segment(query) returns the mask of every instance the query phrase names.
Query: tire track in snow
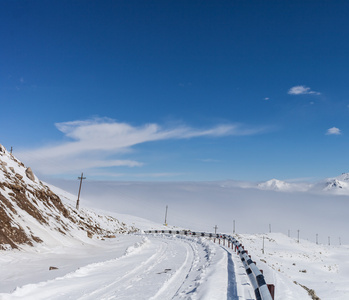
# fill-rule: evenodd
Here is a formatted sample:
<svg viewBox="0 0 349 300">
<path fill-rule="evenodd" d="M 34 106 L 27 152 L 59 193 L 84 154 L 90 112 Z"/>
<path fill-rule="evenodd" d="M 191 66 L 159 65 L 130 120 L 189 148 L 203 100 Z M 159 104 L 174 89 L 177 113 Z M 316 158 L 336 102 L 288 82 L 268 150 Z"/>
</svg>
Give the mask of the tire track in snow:
<svg viewBox="0 0 349 300">
<path fill-rule="evenodd" d="M 44 299 L 78 299 L 82 300 L 109 299 L 122 299 L 126 300 L 143 299 L 161 300 L 174 299 L 234 299 L 233 295 L 228 293 L 227 253 L 217 245 L 205 240 L 196 238 L 167 236 L 147 236 L 140 244 L 136 243 L 134 247 L 129 247 L 125 254 L 115 259 L 88 265 L 64 276 L 49 281 L 23 286 L 11 294 L 0 294 L 0 299 L 6 300 L 19 299 L 33 299 L 37 300 Z M 208 298 L 204 295 L 209 295 L 213 289 L 216 298 Z M 215 283 L 217 280 L 222 282 L 217 287 Z"/>
<path fill-rule="evenodd" d="M 154 260 L 159 260 L 159 253 L 164 253 L 161 247 L 152 249 L 149 245 L 149 239 L 143 238 L 142 243 L 137 243 L 133 246 L 127 248 L 125 254 L 115 259 L 97 263 L 90 264 L 81 268 L 62 277 L 36 284 L 29 284 L 17 289 L 11 294 L 0 294 L 0 300 L 21 299 L 89 299 L 91 294 L 95 293 L 99 290 L 105 290 L 111 287 L 119 281 L 129 277 L 133 277 L 135 273 L 145 265 L 152 265 Z M 131 262 L 133 268 L 126 269 L 125 272 L 115 272 L 119 278 L 114 279 L 110 282 L 113 277 L 113 272 L 119 265 L 130 265 Z M 148 250 L 149 254 L 145 261 L 142 258 L 138 263 L 133 261 L 142 253 L 144 253 L 144 248 Z M 104 282 L 102 288 L 97 283 Z M 91 299 L 103 299 L 92 296 Z"/>
<path fill-rule="evenodd" d="M 192 243 L 184 243 L 183 243 L 187 249 L 186 254 L 186 258 L 182 264 L 175 272 L 164 284 L 156 294 L 156 295 L 148 300 L 165 299 L 175 299 L 176 297 L 180 297 L 180 291 L 184 284 L 186 279 L 188 279 L 189 275 L 193 269 L 195 264 L 197 263 L 198 257 L 198 252 L 195 248 L 196 245 Z M 178 283 L 180 285 L 178 288 Z M 174 283 L 177 281 L 177 284 Z M 189 267 L 188 265 L 189 262 Z"/>
<path fill-rule="evenodd" d="M 136 277 L 127 278 L 124 275 L 123 280 L 115 282 L 106 289 L 101 290 L 81 299 L 81 300 L 94 299 L 98 296 L 98 299 L 155 299 L 161 300 L 166 299 L 174 299 L 179 288 L 188 277 L 188 275 L 198 260 L 198 253 L 194 249 L 198 247 L 195 242 L 178 239 L 160 237 L 159 239 L 154 237 L 153 243 L 160 246 L 156 254 L 157 258 L 150 265 L 143 264 Z M 118 285 L 117 289 L 110 291 L 106 291 L 114 284 Z M 155 273 L 157 278 L 152 277 Z M 171 270 L 165 273 L 164 270 Z M 177 298 L 183 299 L 182 296 Z M 149 290 L 149 286 L 153 287 Z"/>
<path fill-rule="evenodd" d="M 227 266 L 228 278 L 227 297 L 228 300 L 234 300 L 238 299 L 237 296 L 237 288 L 236 277 L 234 269 L 234 264 L 232 256 L 232 253 L 226 249 L 222 247 L 227 253 Z"/>
<path fill-rule="evenodd" d="M 118 291 L 120 293 L 121 287 L 127 286 L 132 286 L 132 282 L 136 282 L 141 278 L 141 274 L 147 274 L 158 264 L 165 258 L 166 254 L 167 245 L 161 244 L 160 247 L 156 248 L 156 252 L 151 255 L 146 261 L 141 261 L 138 266 L 126 272 L 125 274 L 118 278 L 113 279 L 111 283 L 100 288 L 90 293 L 83 296 L 79 299 L 83 300 L 94 299 L 112 299 L 113 295 L 118 295 Z M 119 286 L 116 288 L 112 288 L 117 285 Z M 130 255 L 134 254 L 132 251 Z M 128 257 L 127 253 L 125 257 Z M 127 287 L 124 289 L 127 290 Z M 134 262 L 131 263 L 134 264 Z"/>
<path fill-rule="evenodd" d="M 168 289 L 175 280 L 168 281 L 153 299 L 205 299 L 210 300 L 217 299 L 218 300 L 227 299 L 231 300 L 246 299 L 238 295 L 237 286 L 234 268 L 234 263 L 232 259 L 232 253 L 228 250 L 209 241 L 204 238 L 195 238 L 183 236 L 172 236 L 160 235 L 161 238 L 170 238 L 180 240 L 187 244 L 194 254 L 193 259 L 182 264 L 187 265 L 185 274 L 180 274 L 183 276 L 176 292 L 172 298 L 169 293 L 163 295 L 162 290 Z M 247 299 L 251 299 L 249 296 Z"/>
</svg>

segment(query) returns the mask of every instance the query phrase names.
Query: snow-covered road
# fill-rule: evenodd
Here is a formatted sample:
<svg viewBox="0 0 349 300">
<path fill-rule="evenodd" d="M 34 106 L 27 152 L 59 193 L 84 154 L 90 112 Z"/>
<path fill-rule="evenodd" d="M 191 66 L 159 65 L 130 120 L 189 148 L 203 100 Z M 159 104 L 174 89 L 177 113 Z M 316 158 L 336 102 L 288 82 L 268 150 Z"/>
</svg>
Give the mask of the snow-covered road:
<svg viewBox="0 0 349 300">
<path fill-rule="evenodd" d="M 8 285 L 0 286 L 0 299 L 163 299 L 254 299 L 254 293 L 244 269 L 236 255 L 223 247 L 205 239 L 176 236 L 119 236 L 114 240 L 105 241 L 104 245 L 97 252 L 95 247 L 89 256 L 85 246 L 85 254 L 81 256 L 67 252 L 60 249 L 60 253 L 37 253 L 37 255 L 22 253 L 13 254 L 1 259 L 2 267 L 0 273 L 0 281 L 10 284 L 11 280 L 7 277 L 20 278 L 25 285 L 16 288 L 12 293 L 4 293 Z M 22 263 L 32 270 L 31 275 L 6 273 L 3 268 L 17 263 Z M 54 259 L 56 266 L 60 268 L 57 273 L 65 271 L 65 274 L 52 278 L 55 271 L 48 271 L 48 264 L 51 264 L 50 259 Z M 45 281 L 43 268 L 45 268 L 47 276 Z M 34 274 L 37 270 L 38 277 Z"/>
</svg>

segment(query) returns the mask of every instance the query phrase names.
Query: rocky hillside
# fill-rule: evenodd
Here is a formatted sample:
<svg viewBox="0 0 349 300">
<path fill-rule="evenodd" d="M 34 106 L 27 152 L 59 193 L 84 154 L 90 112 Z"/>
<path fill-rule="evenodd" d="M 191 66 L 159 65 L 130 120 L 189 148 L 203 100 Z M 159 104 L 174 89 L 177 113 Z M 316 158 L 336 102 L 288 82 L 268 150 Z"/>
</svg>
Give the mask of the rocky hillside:
<svg viewBox="0 0 349 300">
<path fill-rule="evenodd" d="M 31 169 L 18 160 L 1 145 L 0 147 L 0 250 L 4 250 L 14 248 L 19 248 L 23 245 L 29 245 L 33 246 L 37 243 L 52 243 L 66 241 L 70 239 L 78 239 L 82 240 L 90 238 L 97 238 L 101 239 L 112 236 L 116 233 L 123 233 L 137 231 L 135 227 L 129 227 L 112 217 L 100 215 L 84 209 L 77 211 L 72 205 L 63 202 L 57 194 L 53 193 L 51 189 L 37 178 L 33 173 Z"/>
</svg>

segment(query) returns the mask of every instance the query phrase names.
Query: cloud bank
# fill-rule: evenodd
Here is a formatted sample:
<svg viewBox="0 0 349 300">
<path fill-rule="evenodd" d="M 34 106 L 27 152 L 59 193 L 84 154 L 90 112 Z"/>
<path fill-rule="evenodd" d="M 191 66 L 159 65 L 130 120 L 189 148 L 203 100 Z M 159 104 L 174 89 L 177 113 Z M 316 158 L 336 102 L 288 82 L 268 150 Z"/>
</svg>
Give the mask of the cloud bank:
<svg viewBox="0 0 349 300">
<path fill-rule="evenodd" d="M 132 167 L 140 167 L 145 163 L 133 160 L 121 159 L 113 159 L 117 156 L 124 156 L 133 151 L 132 147 L 140 144 L 162 140 L 179 139 L 188 139 L 202 137 L 240 136 L 257 134 L 265 130 L 261 128 L 247 128 L 241 125 L 233 124 L 218 125 L 212 128 L 200 129 L 190 127 L 185 125 L 169 128 L 164 128 L 159 125 L 154 123 L 146 124 L 139 126 L 134 126 L 107 118 L 95 118 L 95 119 L 56 123 L 55 125 L 58 130 L 63 133 L 65 137 L 65 141 L 53 146 L 46 146 L 36 149 L 22 151 L 16 154 L 17 156 L 43 174 L 61 174 L 96 168 L 115 167 L 123 166 Z"/>
</svg>

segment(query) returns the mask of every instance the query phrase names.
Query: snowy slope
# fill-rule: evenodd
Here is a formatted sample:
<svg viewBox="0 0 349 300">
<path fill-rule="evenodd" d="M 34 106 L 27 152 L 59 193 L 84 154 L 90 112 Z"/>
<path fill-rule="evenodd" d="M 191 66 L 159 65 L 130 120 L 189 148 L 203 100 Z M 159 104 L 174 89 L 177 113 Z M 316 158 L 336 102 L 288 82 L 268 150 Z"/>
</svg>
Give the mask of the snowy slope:
<svg viewBox="0 0 349 300">
<path fill-rule="evenodd" d="M 240 234 L 236 236 L 253 254 L 258 264 L 264 271 L 265 277 L 274 282 L 277 288 L 279 299 L 293 299 L 289 296 L 290 290 L 296 285 L 301 287 L 306 291 L 316 295 L 322 300 L 327 299 L 345 300 L 349 298 L 349 246 L 333 246 L 318 244 L 301 239 L 298 244 L 298 238 L 290 238 L 285 235 L 278 233 L 270 233 L 255 235 Z M 264 255 L 263 252 L 263 236 L 264 238 Z M 304 299 L 302 297 L 294 299 Z"/>
<path fill-rule="evenodd" d="M 137 231 L 137 229 L 141 230 L 164 229 L 183 229 L 182 227 L 178 227 L 173 225 L 166 226 L 143 218 L 131 215 L 119 213 L 114 211 L 106 211 L 102 209 L 92 208 L 88 209 L 84 208 L 80 208 L 83 213 L 86 209 L 90 215 L 97 215 L 101 219 L 99 222 L 105 225 L 101 225 L 101 227 L 108 228 L 108 221 L 106 225 L 102 220 L 108 220 L 107 218 L 102 216 L 108 215 L 112 217 L 124 226 L 128 226 L 130 228 L 130 232 Z M 52 185 L 45 183 L 55 194 L 59 196 L 63 204 L 67 206 L 73 206 L 76 202 L 76 196 L 64 190 Z M 122 231 L 118 233 L 123 233 Z"/>
<path fill-rule="evenodd" d="M 59 244 L 64 240 L 71 241 L 78 239 L 85 241 L 90 238 L 101 238 L 111 236 L 116 233 L 123 232 L 136 231 L 135 227 L 128 227 L 113 217 L 97 214 L 92 211 L 84 209 L 78 211 L 74 208 L 74 204 L 71 197 L 67 197 L 64 205 L 59 196 L 37 178 L 30 169 L 25 167 L 23 163 L 19 161 L 2 146 L 0 144 L 0 223 L 1 227 L 0 236 L 0 249 L 4 249 L 17 248 L 25 244 L 32 245 L 43 242 L 48 245 L 54 245 Z"/>
</svg>

